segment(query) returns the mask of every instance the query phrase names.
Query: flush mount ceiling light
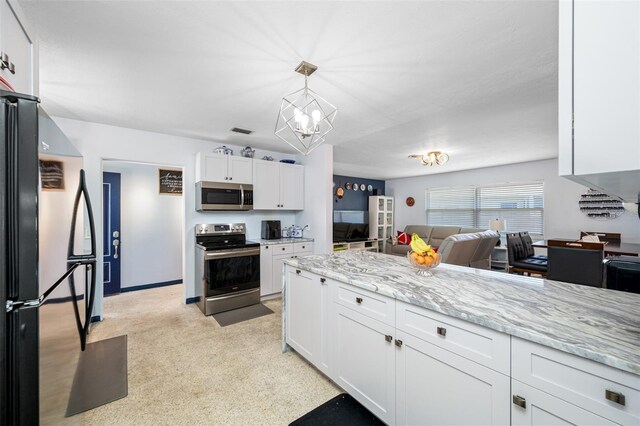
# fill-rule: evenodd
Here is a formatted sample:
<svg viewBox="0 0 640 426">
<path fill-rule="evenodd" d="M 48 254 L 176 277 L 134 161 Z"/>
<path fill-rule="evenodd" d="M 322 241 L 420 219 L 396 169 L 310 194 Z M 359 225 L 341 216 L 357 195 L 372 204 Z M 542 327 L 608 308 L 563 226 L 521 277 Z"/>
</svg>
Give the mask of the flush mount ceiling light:
<svg viewBox="0 0 640 426">
<path fill-rule="evenodd" d="M 337 108 L 320 96 L 308 88 L 308 77 L 319 68 L 314 65 L 303 61 L 296 67 L 295 71 L 305 76 L 305 84 L 303 88 L 283 97 L 275 129 L 275 135 L 304 155 L 308 154 L 314 149 L 325 141 L 325 137 L 333 128 L 332 124 L 337 112 Z"/>
<path fill-rule="evenodd" d="M 420 159 L 422 165 L 425 166 L 442 165 L 446 163 L 449 159 L 449 155 L 445 153 L 438 151 L 431 151 L 424 155 L 419 154 L 409 155 L 409 158 L 416 158 Z"/>
</svg>

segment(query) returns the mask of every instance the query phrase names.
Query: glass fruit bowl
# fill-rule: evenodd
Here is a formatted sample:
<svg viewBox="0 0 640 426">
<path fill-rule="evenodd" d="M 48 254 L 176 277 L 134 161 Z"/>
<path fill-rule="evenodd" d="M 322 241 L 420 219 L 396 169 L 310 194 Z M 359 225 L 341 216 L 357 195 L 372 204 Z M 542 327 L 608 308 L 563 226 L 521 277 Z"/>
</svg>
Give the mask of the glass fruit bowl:
<svg viewBox="0 0 640 426">
<path fill-rule="evenodd" d="M 407 251 L 407 257 L 409 262 L 413 267 L 417 268 L 417 274 L 421 276 L 432 276 L 430 270 L 438 266 L 440 263 L 441 256 L 436 252 L 434 257 L 427 255 L 422 256 L 417 253 L 412 251 Z"/>
</svg>

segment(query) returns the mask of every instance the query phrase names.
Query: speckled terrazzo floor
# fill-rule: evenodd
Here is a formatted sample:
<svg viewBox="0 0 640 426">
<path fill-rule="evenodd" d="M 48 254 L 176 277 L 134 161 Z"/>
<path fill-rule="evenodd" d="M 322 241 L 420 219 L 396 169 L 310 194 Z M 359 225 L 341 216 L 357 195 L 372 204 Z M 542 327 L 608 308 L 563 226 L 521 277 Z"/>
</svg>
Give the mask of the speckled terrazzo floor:
<svg viewBox="0 0 640 426">
<path fill-rule="evenodd" d="M 183 305 L 183 286 L 178 285 L 112 296 L 105 299 L 105 320 L 94 327 L 90 339 L 92 341 L 124 334 L 128 334 L 129 394 L 126 398 L 67 419 L 52 415 L 43 418 L 43 424 L 124 425 L 158 424 L 259 425 L 285 425 L 338 394 L 341 390 L 294 352 L 281 353 L 281 299 L 274 299 L 264 303 L 276 313 L 222 328 L 210 317 L 205 317 L 195 305 Z"/>
</svg>

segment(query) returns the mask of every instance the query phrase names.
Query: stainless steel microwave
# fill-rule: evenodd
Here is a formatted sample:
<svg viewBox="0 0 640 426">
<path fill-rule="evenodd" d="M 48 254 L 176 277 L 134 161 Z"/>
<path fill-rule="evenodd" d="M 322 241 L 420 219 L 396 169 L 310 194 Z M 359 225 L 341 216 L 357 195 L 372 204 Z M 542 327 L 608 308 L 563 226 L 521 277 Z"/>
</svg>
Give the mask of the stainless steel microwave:
<svg viewBox="0 0 640 426">
<path fill-rule="evenodd" d="M 210 182 L 196 182 L 196 211 L 244 211 L 253 209 L 253 185 L 247 184 L 224 183 Z"/>
</svg>

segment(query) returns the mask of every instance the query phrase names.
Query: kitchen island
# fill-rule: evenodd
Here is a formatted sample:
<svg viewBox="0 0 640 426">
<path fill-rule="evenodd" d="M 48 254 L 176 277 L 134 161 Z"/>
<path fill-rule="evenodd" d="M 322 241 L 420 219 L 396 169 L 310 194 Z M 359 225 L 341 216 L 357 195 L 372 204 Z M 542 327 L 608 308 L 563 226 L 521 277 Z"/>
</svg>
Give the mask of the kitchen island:
<svg viewBox="0 0 640 426">
<path fill-rule="evenodd" d="M 288 344 L 388 424 L 444 423 L 531 424 L 550 422 L 552 418 L 577 423 L 599 423 L 639 424 L 640 417 L 640 296 L 632 294 L 443 264 L 434 270 L 432 278 L 418 276 L 405 258 L 367 252 L 344 252 L 335 254 L 286 260 L 283 326 L 283 344 Z"/>
</svg>

